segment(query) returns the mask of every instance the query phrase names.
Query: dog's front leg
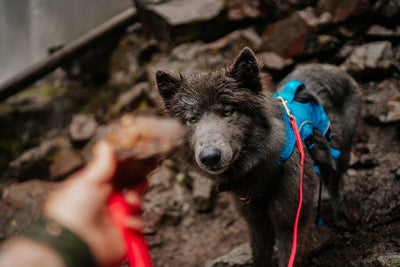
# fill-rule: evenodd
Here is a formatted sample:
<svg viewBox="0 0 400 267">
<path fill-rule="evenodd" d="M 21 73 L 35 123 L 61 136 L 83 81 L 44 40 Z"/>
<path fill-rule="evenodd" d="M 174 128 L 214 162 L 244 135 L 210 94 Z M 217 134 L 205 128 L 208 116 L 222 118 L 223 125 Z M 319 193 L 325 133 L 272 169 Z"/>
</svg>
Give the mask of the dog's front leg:
<svg viewBox="0 0 400 267">
<path fill-rule="evenodd" d="M 274 242 L 274 233 L 273 226 L 269 218 L 267 210 L 265 204 L 260 206 L 258 204 L 256 201 L 252 201 L 252 202 L 246 205 L 242 209 L 243 213 L 247 221 L 250 235 L 252 252 L 254 264 L 255 267 L 274 266 L 272 258 Z"/>
</svg>

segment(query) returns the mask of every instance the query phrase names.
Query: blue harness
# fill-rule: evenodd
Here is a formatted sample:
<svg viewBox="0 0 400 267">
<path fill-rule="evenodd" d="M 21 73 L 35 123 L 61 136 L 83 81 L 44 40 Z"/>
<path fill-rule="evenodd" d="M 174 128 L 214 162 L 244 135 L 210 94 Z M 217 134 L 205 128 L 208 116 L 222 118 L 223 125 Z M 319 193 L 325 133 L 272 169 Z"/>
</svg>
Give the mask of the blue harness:
<svg viewBox="0 0 400 267">
<path fill-rule="evenodd" d="M 272 96 L 276 98 L 282 97 L 286 102 L 288 108 L 296 119 L 296 123 L 299 130 L 302 141 L 310 151 L 315 145 L 313 139 L 313 129 L 316 129 L 325 136 L 331 146 L 330 138 L 331 140 L 332 134 L 330 127 L 330 122 L 323 107 L 318 103 L 311 101 L 307 103 L 301 103 L 294 100 L 296 92 L 301 88 L 307 89 L 302 82 L 295 80 L 290 80 L 279 94 L 276 93 Z M 279 165 L 288 159 L 293 152 L 296 143 L 296 139 L 289 120 L 289 116 L 284 111 L 283 119 L 286 125 L 286 137 L 285 144 L 280 154 L 280 158 Z M 313 159 L 314 164 L 314 168 L 320 177 L 320 187 L 317 219 L 316 224 L 321 225 L 322 223 L 319 217 L 322 181 L 320 171 L 317 165 L 315 165 L 315 159 Z M 342 153 L 338 150 L 330 147 L 330 151 L 333 158 L 337 160 Z"/>
</svg>

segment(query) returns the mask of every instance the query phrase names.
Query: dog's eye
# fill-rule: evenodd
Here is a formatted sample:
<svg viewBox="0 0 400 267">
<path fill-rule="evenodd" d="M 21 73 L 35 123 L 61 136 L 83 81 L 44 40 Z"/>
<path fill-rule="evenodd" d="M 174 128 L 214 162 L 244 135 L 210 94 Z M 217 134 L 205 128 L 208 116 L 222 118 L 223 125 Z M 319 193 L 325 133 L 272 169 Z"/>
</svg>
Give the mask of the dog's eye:
<svg viewBox="0 0 400 267">
<path fill-rule="evenodd" d="M 229 108 L 230 109 L 226 109 L 223 111 L 223 115 L 226 117 L 228 117 L 232 115 L 233 113 L 233 109 Z"/>
<path fill-rule="evenodd" d="M 197 118 L 195 117 L 191 117 L 188 121 L 189 124 L 195 124 L 197 122 Z"/>
</svg>

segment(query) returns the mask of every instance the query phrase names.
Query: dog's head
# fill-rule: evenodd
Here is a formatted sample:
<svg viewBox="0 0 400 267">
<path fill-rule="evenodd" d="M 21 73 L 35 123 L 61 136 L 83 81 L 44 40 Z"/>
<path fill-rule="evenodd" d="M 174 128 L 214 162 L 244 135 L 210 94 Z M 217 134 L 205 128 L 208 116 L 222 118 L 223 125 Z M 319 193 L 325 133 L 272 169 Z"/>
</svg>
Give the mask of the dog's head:
<svg viewBox="0 0 400 267">
<path fill-rule="evenodd" d="M 258 125 L 268 129 L 269 123 L 265 115 L 265 97 L 262 92 L 263 88 L 258 64 L 254 54 L 249 48 L 244 48 L 230 68 L 222 69 L 208 73 L 197 74 L 188 77 L 180 76 L 159 70 L 155 74 L 157 87 L 163 99 L 167 111 L 171 116 L 179 118 L 188 128 L 185 145 L 185 155 L 189 162 L 195 163 L 202 169 L 210 174 L 215 175 L 223 173 L 229 169 L 237 168 L 231 172 L 239 172 L 239 169 L 247 168 L 247 166 L 240 166 L 232 167 L 234 162 L 245 152 L 260 149 L 249 145 L 260 146 L 261 139 L 267 138 L 257 129 Z M 251 165 L 255 164 L 256 159 L 250 159 Z"/>
</svg>

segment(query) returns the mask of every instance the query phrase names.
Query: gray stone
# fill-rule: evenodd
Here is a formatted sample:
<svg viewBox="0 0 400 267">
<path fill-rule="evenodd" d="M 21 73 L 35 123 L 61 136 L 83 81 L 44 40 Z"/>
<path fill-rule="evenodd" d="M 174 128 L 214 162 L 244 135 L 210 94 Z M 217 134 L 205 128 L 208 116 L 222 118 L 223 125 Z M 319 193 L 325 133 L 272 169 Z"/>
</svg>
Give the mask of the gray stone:
<svg viewBox="0 0 400 267">
<path fill-rule="evenodd" d="M 354 49 L 352 53 L 340 67 L 344 70 L 355 76 L 363 78 L 370 78 L 372 74 L 374 76 L 378 75 L 382 73 L 390 74 L 390 67 L 393 61 L 393 57 L 392 44 L 388 41 L 382 41 L 378 42 L 372 42 L 358 47 Z"/>
<path fill-rule="evenodd" d="M 256 19 L 262 17 L 263 15 L 260 9 L 261 4 L 259 0 L 230 0 L 232 1 L 227 1 L 228 9 L 227 18 L 230 20 L 237 21 L 245 19 Z"/>
<path fill-rule="evenodd" d="M 371 25 L 369 29 L 367 30 L 366 34 L 370 36 L 377 37 L 383 37 L 387 38 L 390 37 L 394 37 L 398 34 L 396 32 L 392 30 L 379 25 Z"/>
<path fill-rule="evenodd" d="M 154 82 L 154 74 L 155 70 L 159 69 L 163 69 L 175 73 L 180 73 L 184 75 L 189 75 L 193 73 L 210 70 L 216 67 L 223 59 L 223 55 L 216 53 L 216 54 L 209 50 L 207 45 L 199 40 L 198 42 L 188 43 L 182 44 L 176 47 L 171 51 L 171 55 L 160 58 L 157 62 L 153 62 L 147 69 L 147 74 L 150 81 Z"/>
<path fill-rule="evenodd" d="M 284 69 L 289 66 L 293 65 L 294 61 L 291 59 L 286 59 L 273 52 L 262 52 L 264 53 L 259 53 L 257 56 L 259 60 L 267 70 L 275 70 L 280 71 Z"/>
<path fill-rule="evenodd" d="M 257 33 L 253 28 L 248 28 L 241 30 L 237 30 L 213 42 L 208 45 L 208 48 L 212 50 L 217 50 L 219 51 L 233 47 L 239 47 L 241 48 L 247 46 L 251 48 L 256 51 L 258 51 L 262 48 L 263 40 Z"/>
<path fill-rule="evenodd" d="M 72 141 L 75 142 L 80 143 L 89 141 L 91 139 L 95 132 L 98 124 L 97 123 L 94 115 L 92 114 L 75 114 L 72 118 L 71 124 L 69 126 L 69 135 Z"/>
<path fill-rule="evenodd" d="M 229 253 L 214 260 L 210 261 L 206 263 L 206 267 L 248 267 L 252 266 L 253 262 L 251 250 L 249 243 L 245 243 L 235 248 L 230 252 Z"/>
<path fill-rule="evenodd" d="M 222 11 L 223 7 L 223 1 L 217 0 L 204 0 L 200 1 L 196 0 L 173 0 L 171 1 L 166 1 L 159 4 L 155 4 L 147 5 L 146 8 L 156 14 L 162 18 L 170 25 L 179 25 L 191 23 L 197 21 L 209 20 L 215 17 Z"/>
<path fill-rule="evenodd" d="M 395 94 L 392 99 L 387 103 L 388 109 L 386 120 L 387 123 L 391 123 L 400 121 L 400 93 Z"/>
<path fill-rule="evenodd" d="M 177 44 L 190 41 L 202 39 L 212 39 L 221 36 L 226 29 L 227 23 L 223 18 L 224 0 L 206 0 L 202 1 L 194 0 L 171 0 L 153 4 L 137 3 L 138 14 L 145 28 L 154 35 L 157 39 L 162 40 L 164 45 Z"/>
</svg>

